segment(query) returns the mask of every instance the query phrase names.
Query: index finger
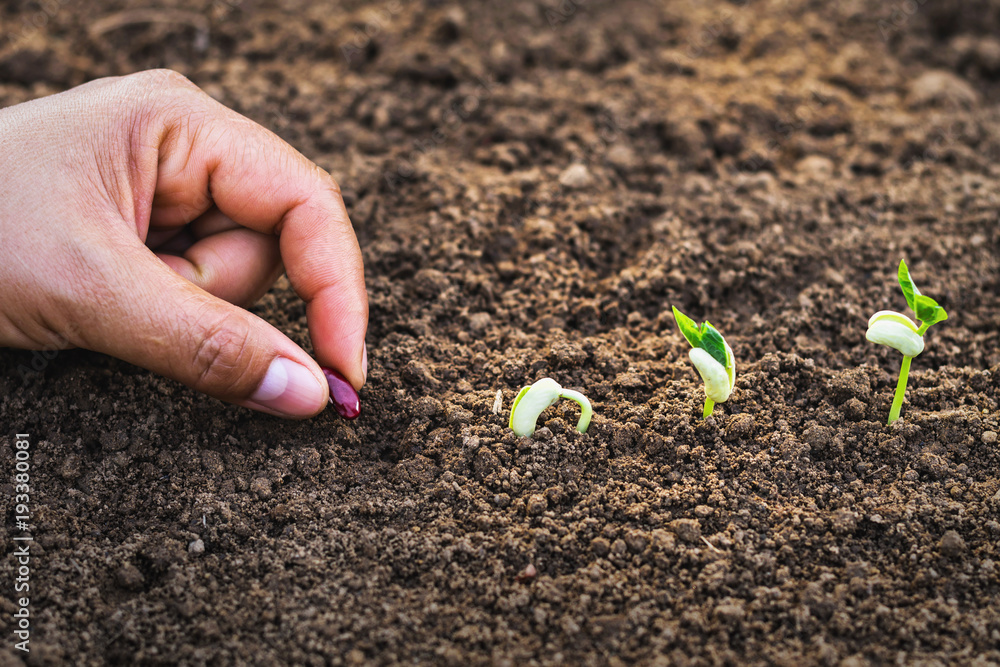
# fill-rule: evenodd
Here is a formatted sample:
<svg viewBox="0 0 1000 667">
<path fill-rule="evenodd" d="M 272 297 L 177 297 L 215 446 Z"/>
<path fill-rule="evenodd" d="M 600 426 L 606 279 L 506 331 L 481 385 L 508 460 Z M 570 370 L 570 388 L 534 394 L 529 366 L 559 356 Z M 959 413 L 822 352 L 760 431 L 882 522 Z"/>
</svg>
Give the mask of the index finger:
<svg viewBox="0 0 1000 667">
<path fill-rule="evenodd" d="M 164 106 L 159 122 L 157 178 L 151 218 L 158 224 L 185 224 L 213 203 L 229 218 L 253 230 L 279 235 L 281 254 L 291 285 L 306 303 L 310 334 L 319 363 L 338 370 L 358 389 L 366 380 L 364 340 L 369 315 L 361 252 L 338 186 L 331 176 L 271 132 L 221 105 L 199 91 L 191 92 L 181 105 Z"/>
</svg>

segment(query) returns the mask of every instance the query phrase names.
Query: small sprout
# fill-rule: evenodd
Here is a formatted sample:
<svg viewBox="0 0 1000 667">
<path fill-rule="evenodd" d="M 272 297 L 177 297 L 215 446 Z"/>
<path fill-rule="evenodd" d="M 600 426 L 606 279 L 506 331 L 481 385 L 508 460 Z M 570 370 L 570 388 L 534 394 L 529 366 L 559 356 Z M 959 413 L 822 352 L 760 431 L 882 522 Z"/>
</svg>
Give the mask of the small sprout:
<svg viewBox="0 0 1000 667">
<path fill-rule="evenodd" d="M 581 433 L 586 433 L 594 413 L 589 400 L 579 392 L 563 388 L 551 378 L 543 378 L 530 385 L 522 388 L 515 399 L 511 409 L 509 425 L 517 436 L 529 436 L 534 433 L 537 420 L 542 412 L 562 398 L 574 401 L 581 406 L 581 415 L 576 428 Z"/>
<path fill-rule="evenodd" d="M 735 384 L 735 359 L 731 349 L 717 329 L 707 321 L 700 326 L 673 306 L 673 313 L 679 329 L 692 347 L 689 353 L 689 357 L 696 368 L 705 385 L 706 399 L 703 412 L 703 418 L 708 418 L 713 412 L 715 403 L 725 402 L 730 396 Z"/>
<path fill-rule="evenodd" d="M 325 367 L 321 368 L 329 384 L 330 394 L 330 402 L 340 416 L 349 419 L 354 419 L 360 415 L 360 402 L 358 394 L 347 380 L 341 374 L 334 370 Z"/>
<path fill-rule="evenodd" d="M 947 312 L 932 299 L 920 293 L 911 279 L 905 261 L 901 260 L 897 275 L 899 284 L 907 303 L 917 316 L 920 326 L 908 317 L 900 313 L 892 311 L 879 311 L 869 319 L 866 340 L 891 347 L 902 353 L 904 357 L 901 367 L 895 395 L 887 423 L 891 424 L 899 418 L 908 379 L 908 374 L 912 358 L 919 355 L 924 349 L 923 335 L 929 327 L 948 318 Z"/>
</svg>

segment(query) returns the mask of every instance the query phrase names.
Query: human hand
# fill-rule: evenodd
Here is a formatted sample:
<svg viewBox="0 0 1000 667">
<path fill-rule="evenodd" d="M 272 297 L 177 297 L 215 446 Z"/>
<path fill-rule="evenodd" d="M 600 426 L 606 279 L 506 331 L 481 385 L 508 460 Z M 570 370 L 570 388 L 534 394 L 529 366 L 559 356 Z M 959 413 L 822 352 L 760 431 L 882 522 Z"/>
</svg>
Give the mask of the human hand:
<svg viewBox="0 0 1000 667">
<path fill-rule="evenodd" d="M 285 417 L 310 417 L 328 405 L 328 385 L 317 362 L 277 329 L 238 306 L 256 302 L 286 267 L 291 285 L 306 303 L 310 334 L 319 363 L 339 370 L 356 389 L 365 383 L 367 358 L 364 342 L 368 313 L 361 254 L 337 185 L 329 175 L 269 131 L 217 103 L 178 73 L 158 69 L 124 77 L 98 80 L 57 95 L 0 110 L 0 346 L 25 348 L 80 347 L 109 354 L 173 379 L 220 399 Z"/>
</svg>

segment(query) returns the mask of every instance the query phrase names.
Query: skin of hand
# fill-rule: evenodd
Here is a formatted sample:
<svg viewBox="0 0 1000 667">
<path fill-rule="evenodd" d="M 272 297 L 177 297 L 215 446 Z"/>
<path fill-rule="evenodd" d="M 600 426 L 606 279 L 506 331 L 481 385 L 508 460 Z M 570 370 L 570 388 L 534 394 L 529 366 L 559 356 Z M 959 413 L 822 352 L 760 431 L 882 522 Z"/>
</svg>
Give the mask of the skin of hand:
<svg viewBox="0 0 1000 667">
<path fill-rule="evenodd" d="M 368 308 L 361 253 L 337 184 L 330 176 L 268 130 L 217 103 L 184 77 L 168 70 L 155 70 L 118 78 L 101 79 L 60 94 L 0 110 L 0 346 L 30 349 L 81 347 L 115 356 L 228 402 L 292 419 L 314 416 L 328 404 L 330 390 L 318 363 L 276 328 L 240 307 L 260 298 L 284 269 L 295 291 L 306 303 L 310 334 L 319 364 L 339 370 L 356 389 L 366 382 Z"/>
</svg>

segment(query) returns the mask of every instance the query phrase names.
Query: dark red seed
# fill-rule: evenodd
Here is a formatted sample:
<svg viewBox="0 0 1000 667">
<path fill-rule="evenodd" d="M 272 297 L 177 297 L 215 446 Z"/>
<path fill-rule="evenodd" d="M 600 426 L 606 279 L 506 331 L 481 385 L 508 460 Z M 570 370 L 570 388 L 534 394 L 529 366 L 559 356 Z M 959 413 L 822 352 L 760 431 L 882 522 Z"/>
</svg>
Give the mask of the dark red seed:
<svg viewBox="0 0 1000 667">
<path fill-rule="evenodd" d="M 537 569 L 533 564 L 529 564 L 514 578 L 519 583 L 526 583 L 534 580 L 537 575 Z"/>
<path fill-rule="evenodd" d="M 321 367 L 327 379 L 330 391 L 330 400 L 339 415 L 347 419 L 354 419 L 360 415 L 360 402 L 358 394 L 347 380 L 338 372 L 329 368 Z"/>
</svg>

